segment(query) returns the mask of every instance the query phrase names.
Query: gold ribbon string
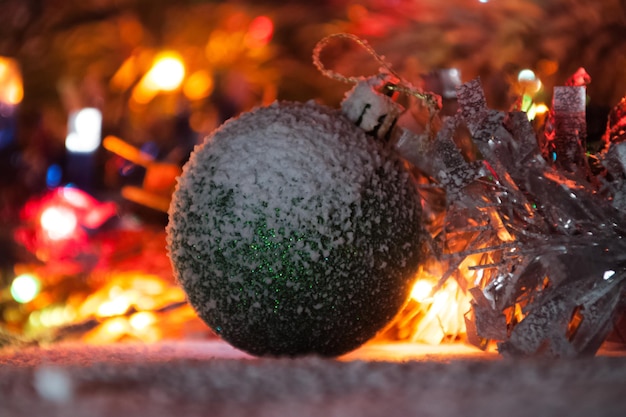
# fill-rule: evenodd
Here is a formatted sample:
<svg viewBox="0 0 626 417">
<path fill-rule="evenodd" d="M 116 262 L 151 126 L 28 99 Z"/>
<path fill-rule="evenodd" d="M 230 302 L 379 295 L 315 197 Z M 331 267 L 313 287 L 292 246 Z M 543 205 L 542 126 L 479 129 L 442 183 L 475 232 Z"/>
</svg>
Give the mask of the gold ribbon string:
<svg viewBox="0 0 626 417">
<path fill-rule="evenodd" d="M 318 42 L 313 51 L 313 62 L 317 69 L 324 75 L 329 78 L 346 83 L 355 84 L 361 81 L 363 77 L 349 77 L 327 68 L 322 62 L 320 58 L 321 53 L 331 41 L 337 38 L 351 40 L 364 49 L 372 57 L 390 74 L 400 81 L 396 84 L 385 86 L 392 90 L 412 96 L 424 101 L 428 107 L 430 115 L 429 126 L 435 115 L 441 108 L 441 97 L 433 93 L 419 91 L 395 72 L 385 58 L 377 53 L 366 41 L 352 34 L 346 33 L 336 33 L 325 37 Z"/>
</svg>

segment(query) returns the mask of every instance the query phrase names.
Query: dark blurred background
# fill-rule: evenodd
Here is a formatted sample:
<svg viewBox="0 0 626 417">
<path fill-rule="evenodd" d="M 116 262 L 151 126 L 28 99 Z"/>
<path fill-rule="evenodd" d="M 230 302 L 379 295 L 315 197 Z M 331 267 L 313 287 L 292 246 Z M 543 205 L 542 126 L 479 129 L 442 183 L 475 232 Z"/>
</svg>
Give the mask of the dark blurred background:
<svg viewBox="0 0 626 417">
<path fill-rule="evenodd" d="M 19 195 L 45 187 L 44 174 L 53 162 L 63 168 L 69 114 L 87 106 L 102 110 L 102 136 L 112 134 L 159 157 L 179 163 L 197 140 L 228 118 L 246 109 L 278 99 L 300 100 L 317 99 L 329 105 L 337 105 L 348 87 L 323 77 L 311 64 L 311 51 L 316 42 L 330 33 L 350 32 L 366 39 L 408 80 L 419 85 L 423 74 L 442 68 L 458 68 L 463 82 L 481 75 L 491 107 L 507 109 L 516 97 L 512 87 L 521 68 L 533 69 L 543 84 L 542 93 L 548 103 L 552 85 L 562 83 L 581 66 L 593 77 L 588 89 L 591 114 L 597 113 L 600 126 L 606 113 L 626 92 L 626 1 L 618 0 L 390 0 L 348 1 L 344 0 L 290 1 L 112 0 L 4 0 L 0 2 L 0 55 L 18 64 L 23 82 L 23 98 L 15 110 L 14 124 L 4 123 L 11 132 L 1 143 L 3 185 L 22 184 Z M 185 66 L 185 79 L 172 91 L 140 95 L 136 87 L 162 50 L 176 53 Z M 355 46 L 339 45 L 324 55 L 327 64 L 343 73 L 361 75 L 375 72 L 378 64 Z M 98 188 L 117 188 L 121 180 L 103 157 L 97 158 L 98 170 L 88 185 Z"/>
</svg>

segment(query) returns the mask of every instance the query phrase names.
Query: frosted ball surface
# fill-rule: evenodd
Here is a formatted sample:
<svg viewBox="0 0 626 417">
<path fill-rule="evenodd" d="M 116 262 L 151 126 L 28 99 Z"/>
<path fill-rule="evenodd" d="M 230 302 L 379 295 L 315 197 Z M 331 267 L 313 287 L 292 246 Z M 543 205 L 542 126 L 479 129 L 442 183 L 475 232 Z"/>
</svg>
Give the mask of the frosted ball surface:
<svg viewBox="0 0 626 417">
<path fill-rule="evenodd" d="M 227 122 L 195 149 L 183 170 L 171 203 L 167 233 L 167 244 L 175 275 L 197 313 L 217 334 L 237 348 L 256 355 L 289 356 L 312 354 L 335 356 L 353 350 L 372 337 L 392 319 L 405 302 L 420 258 L 420 206 L 414 186 L 401 160 L 336 111 L 311 102 L 304 104 L 281 102 L 243 114 Z"/>
</svg>

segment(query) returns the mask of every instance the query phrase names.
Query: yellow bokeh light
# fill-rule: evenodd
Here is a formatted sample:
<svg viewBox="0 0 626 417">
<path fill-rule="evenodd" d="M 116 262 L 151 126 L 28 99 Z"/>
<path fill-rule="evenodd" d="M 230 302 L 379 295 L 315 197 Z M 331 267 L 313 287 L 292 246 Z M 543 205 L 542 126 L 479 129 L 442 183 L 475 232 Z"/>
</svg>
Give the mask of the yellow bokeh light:
<svg viewBox="0 0 626 417">
<path fill-rule="evenodd" d="M 541 103 L 537 104 L 533 104 L 529 110 L 528 109 L 527 115 L 528 119 L 532 121 L 533 120 L 538 116 L 546 113 L 550 110 L 549 109 L 544 103 Z"/>
<path fill-rule="evenodd" d="M 75 312 L 71 306 L 67 305 L 60 305 L 52 305 L 31 314 L 29 318 L 29 324 L 34 327 L 56 327 L 73 321 L 76 316 Z"/>
<path fill-rule="evenodd" d="M 108 317 L 120 315 L 124 314 L 129 309 L 131 304 L 129 298 L 124 295 L 120 295 L 110 300 L 105 301 L 98 307 L 97 312 L 98 316 L 103 317 Z"/>
<path fill-rule="evenodd" d="M 104 331 L 110 334 L 110 335 L 119 336 L 130 331 L 128 322 L 125 318 L 121 317 L 117 317 L 108 320 L 104 323 L 103 327 Z"/>
<path fill-rule="evenodd" d="M 132 315 L 129 320 L 129 323 L 132 328 L 140 331 L 146 329 L 157 321 L 156 315 L 152 312 L 142 311 L 143 312 L 138 312 Z"/>
<path fill-rule="evenodd" d="M 147 104 L 160 92 L 168 92 L 177 90 L 183 82 L 186 73 L 185 66 L 180 55 L 174 52 L 164 52 L 157 55 L 152 66 L 144 76 L 140 80 L 134 88 L 131 96 L 134 103 L 143 104 Z"/>
<path fill-rule="evenodd" d="M 172 314 L 179 318 L 179 310 L 176 306 L 185 300 L 185 293 L 181 288 L 166 280 L 156 275 L 152 275 L 137 271 L 129 271 L 108 276 L 106 285 L 90 295 L 75 309 L 77 321 L 96 318 L 101 324 L 80 338 L 85 342 L 94 344 L 111 343 L 125 339 L 134 339 L 146 342 L 155 342 L 163 338 L 162 329 L 168 324 L 163 322 L 163 317 L 170 317 L 169 313 L 164 313 L 162 309 L 169 310 L 170 306 L 174 305 Z M 167 333 L 178 331 L 168 328 Z"/>
<path fill-rule="evenodd" d="M 148 86 L 144 77 L 134 88 L 132 94 L 132 98 L 134 102 L 141 104 L 146 104 L 150 102 L 156 95 L 158 91 Z"/>
<path fill-rule="evenodd" d="M 41 289 L 41 283 L 38 277 L 32 274 L 25 273 L 20 275 L 14 279 L 10 288 L 10 292 L 15 301 L 22 303 L 27 303 L 36 298 Z"/>
<path fill-rule="evenodd" d="M 427 300 L 430 296 L 433 288 L 433 284 L 429 281 L 424 279 L 418 279 L 415 283 L 412 289 L 411 294 L 412 299 L 418 302 L 423 302 Z"/>
<path fill-rule="evenodd" d="M 145 76 L 146 83 L 147 87 L 159 91 L 173 91 L 179 88 L 185 76 L 185 67 L 180 56 L 173 52 L 163 52 L 156 57 L 152 67 Z"/>
</svg>

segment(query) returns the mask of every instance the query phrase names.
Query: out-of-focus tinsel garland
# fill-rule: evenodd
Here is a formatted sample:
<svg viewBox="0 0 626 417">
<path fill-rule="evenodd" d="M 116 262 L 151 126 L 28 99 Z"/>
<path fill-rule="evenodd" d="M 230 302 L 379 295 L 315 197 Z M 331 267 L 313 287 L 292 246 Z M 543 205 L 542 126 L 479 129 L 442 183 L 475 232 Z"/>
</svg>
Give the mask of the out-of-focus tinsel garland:
<svg viewBox="0 0 626 417">
<path fill-rule="evenodd" d="M 539 144 L 555 139 L 553 135 L 538 136 L 524 112 L 503 112 L 488 109 L 480 81 L 476 79 L 457 88 L 460 111 L 446 119 L 437 134 L 414 136 L 407 141 L 420 149 L 410 155 L 410 161 L 430 179 L 430 183 L 421 187 L 427 197 L 432 187 L 445 190 L 446 203 L 439 224 L 431 227 L 433 252 L 449 266 L 440 281 L 440 286 L 448 279 L 460 277 L 455 271 L 469 258 L 474 259 L 468 268 L 480 271 L 477 281 L 460 283 L 473 295 L 472 309 L 466 318 L 469 340 L 484 349 L 491 340 L 498 342 L 499 351 L 505 355 L 541 355 L 569 357 L 595 353 L 613 328 L 614 322 L 626 305 L 626 208 L 621 197 L 625 176 L 624 139 L 624 100 L 613 112 L 608 127 L 606 149 L 594 157 L 595 169 L 590 168 L 585 155 L 581 161 L 573 157 L 572 148 L 579 149 L 585 134 L 570 122 L 579 118 L 580 112 L 570 94 L 560 103 L 556 94 L 551 117 L 556 135 L 567 140 L 553 143 L 545 156 Z M 463 153 L 457 144 L 464 143 L 475 151 Z M 584 86 L 571 86 L 569 93 L 582 89 L 584 102 Z M 567 119 L 569 123 L 556 123 L 562 119 Z"/>
</svg>

